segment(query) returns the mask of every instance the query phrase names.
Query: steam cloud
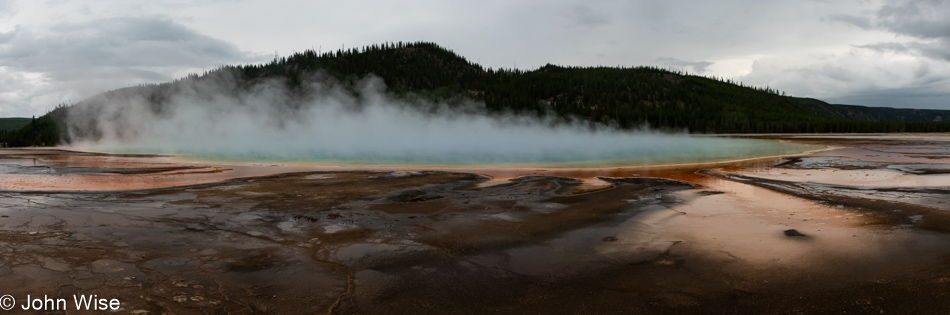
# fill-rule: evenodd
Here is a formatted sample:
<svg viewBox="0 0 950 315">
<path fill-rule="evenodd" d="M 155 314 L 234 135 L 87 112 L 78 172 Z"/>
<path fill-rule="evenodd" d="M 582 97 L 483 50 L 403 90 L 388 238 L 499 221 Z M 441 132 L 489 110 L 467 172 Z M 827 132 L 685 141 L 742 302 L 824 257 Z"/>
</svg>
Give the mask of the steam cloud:
<svg viewBox="0 0 950 315">
<path fill-rule="evenodd" d="M 713 138 L 659 133 L 643 129 L 633 132 L 604 127 L 593 128 L 588 124 L 532 116 L 487 114 L 478 103 L 470 102 L 450 105 L 392 97 L 386 93 L 383 81 L 371 76 L 348 85 L 324 76 L 315 76 L 301 89 L 288 89 L 281 80 L 265 80 L 250 84 L 242 83 L 225 74 L 212 78 L 186 80 L 165 86 L 156 93 L 141 93 L 142 88 L 102 95 L 70 109 L 66 130 L 73 146 L 100 151 L 175 154 L 188 154 L 217 159 L 323 161 L 350 163 L 464 164 L 495 163 L 536 165 L 567 162 L 612 160 L 617 163 L 636 164 L 731 158 L 744 154 L 773 154 L 777 143 L 765 141 L 752 146 L 748 140 Z"/>
</svg>

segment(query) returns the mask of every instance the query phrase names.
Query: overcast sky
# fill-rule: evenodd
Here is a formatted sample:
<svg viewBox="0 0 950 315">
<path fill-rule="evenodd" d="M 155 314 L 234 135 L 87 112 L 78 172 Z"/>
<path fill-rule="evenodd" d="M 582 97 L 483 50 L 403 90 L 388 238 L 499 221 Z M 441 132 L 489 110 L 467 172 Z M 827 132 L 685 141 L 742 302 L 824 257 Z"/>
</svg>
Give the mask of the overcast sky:
<svg viewBox="0 0 950 315">
<path fill-rule="evenodd" d="M 73 103 L 100 92 L 147 82 L 162 82 L 227 64 L 261 63 L 305 49 L 333 50 L 389 41 L 432 41 L 487 67 L 534 69 L 547 63 L 578 66 L 652 65 L 686 70 L 691 73 L 736 79 L 751 85 L 770 86 L 796 96 L 819 98 L 828 102 L 880 106 L 950 109 L 950 1 L 815 0 L 811 1 L 563 1 L 277 1 L 273 0 L 163 1 L 132 1 L 0 0 L 0 117 L 41 115 L 61 102 Z"/>
</svg>

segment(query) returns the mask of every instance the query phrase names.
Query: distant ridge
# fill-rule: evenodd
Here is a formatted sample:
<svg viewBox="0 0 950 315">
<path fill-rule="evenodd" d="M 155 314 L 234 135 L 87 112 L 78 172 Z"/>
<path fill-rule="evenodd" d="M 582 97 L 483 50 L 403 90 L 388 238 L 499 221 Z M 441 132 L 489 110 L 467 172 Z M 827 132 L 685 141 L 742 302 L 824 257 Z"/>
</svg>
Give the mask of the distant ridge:
<svg viewBox="0 0 950 315">
<path fill-rule="evenodd" d="M 143 85 L 111 91 L 92 97 L 72 106 L 93 106 L 109 98 L 136 95 L 152 101 L 154 111 L 161 111 L 166 97 L 188 82 L 227 77 L 249 86 L 262 79 L 280 79 L 292 89 L 300 86 L 316 73 L 324 73 L 348 84 L 372 74 L 384 80 L 390 93 L 397 97 L 410 96 L 451 103 L 466 99 L 484 102 L 488 111 L 507 112 L 587 120 L 627 129 L 645 126 L 663 130 L 687 130 L 693 133 L 790 133 L 831 132 L 950 132 L 950 111 L 888 108 L 830 104 L 816 99 L 792 97 L 769 87 L 748 87 L 731 81 L 698 76 L 651 67 L 565 67 L 549 64 L 532 71 L 484 68 L 432 42 L 400 43 L 374 45 L 355 49 L 320 52 L 309 50 L 258 65 L 225 66 L 201 75 L 196 74 L 167 83 Z M 50 145 L 67 141 L 61 131 L 71 106 L 59 106 L 32 125 L 2 136 L 1 141 L 17 146 Z"/>
<path fill-rule="evenodd" d="M 0 132 L 7 131 L 12 131 L 20 129 L 23 127 L 28 125 L 32 120 L 31 118 L 0 118 Z"/>
</svg>

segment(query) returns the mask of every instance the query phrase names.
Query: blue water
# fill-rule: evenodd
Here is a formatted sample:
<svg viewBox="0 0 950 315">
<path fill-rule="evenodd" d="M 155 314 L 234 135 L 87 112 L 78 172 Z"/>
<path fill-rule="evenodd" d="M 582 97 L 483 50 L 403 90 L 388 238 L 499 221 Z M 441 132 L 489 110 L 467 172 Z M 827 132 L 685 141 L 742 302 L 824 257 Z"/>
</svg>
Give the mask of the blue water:
<svg viewBox="0 0 950 315">
<path fill-rule="evenodd" d="M 194 148 L 172 149 L 160 149 L 144 147 L 103 147 L 98 150 L 116 153 L 143 153 L 174 154 L 185 159 L 203 161 L 308 163 L 338 165 L 434 165 L 457 166 L 494 166 L 573 167 L 598 167 L 652 165 L 710 162 L 769 156 L 795 154 L 819 148 L 818 146 L 770 140 L 698 136 L 647 135 L 643 136 L 628 136 L 626 140 L 593 138 L 588 141 L 540 144 L 517 146 L 501 143 L 497 148 L 490 145 L 474 146 L 455 145 L 444 147 L 420 146 L 409 145 L 402 150 L 389 146 L 378 148 L 358 146 L 345 151 L 335 147 L 320 151 L 319 146 L 308 146 L 285 148 L 278 147 L 236 148 L 229 150 L 214 148 L 203 150 Z"/>
</svg>

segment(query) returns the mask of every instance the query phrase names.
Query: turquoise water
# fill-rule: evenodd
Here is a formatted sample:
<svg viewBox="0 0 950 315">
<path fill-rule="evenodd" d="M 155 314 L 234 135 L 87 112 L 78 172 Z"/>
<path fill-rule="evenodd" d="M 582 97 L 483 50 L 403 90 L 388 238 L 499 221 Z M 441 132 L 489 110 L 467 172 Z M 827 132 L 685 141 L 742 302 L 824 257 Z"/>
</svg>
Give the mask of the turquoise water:
<svg viewBox="0 0 950 315">
<path fill-rule="evenodd" d="M 143 147 L 128 147 L 96 148 L 108 152 L 174 154 L 184 159 L 202 161 L 306 163 L 338 165 L 408 165 L 483 166 L 582 167 L 602 167 L 673 164 L 722 161 L 767 156 L 795 154 L 819 148 L 818 146 L 770 140 L 697 136 L 647 135 L 636 135 L 603 142 L 602 138 L 580 139 L 585 141 L 526 145 L 518 146 L 509 145 L 470 147 L 455 145 L 447 147 L 411 146 L 404 150 L 399 150 L 389 146 L 377 149 L 359 145 L 359 149 L 345 150 L 334 148 L 320 151 L 319 146 L 285 147 L 266 148 L 266 146 L 227 150 L 203 150 L 194 148 L 174 149 L 159 149 Z"/>
</svg>

